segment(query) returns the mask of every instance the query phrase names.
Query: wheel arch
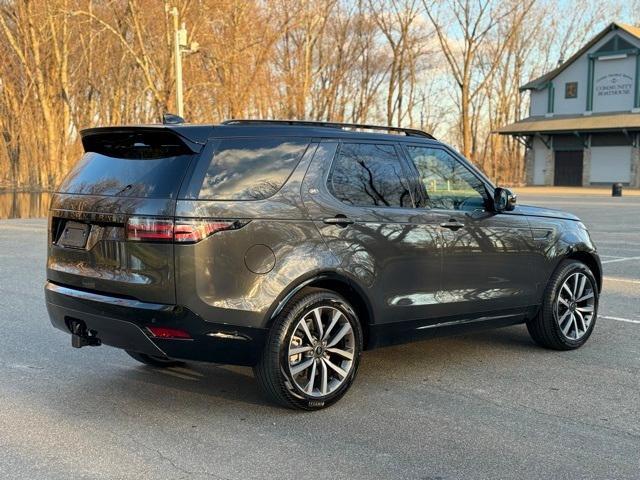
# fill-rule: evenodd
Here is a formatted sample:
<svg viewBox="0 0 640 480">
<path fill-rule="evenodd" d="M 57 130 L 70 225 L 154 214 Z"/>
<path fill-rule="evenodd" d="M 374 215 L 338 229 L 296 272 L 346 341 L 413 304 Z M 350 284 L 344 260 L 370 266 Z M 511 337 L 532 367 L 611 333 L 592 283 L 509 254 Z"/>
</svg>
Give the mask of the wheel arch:
<svg viewBox="0 0 640 480">
<path fill-rule="evenodd" d="M 340 273 L 331 271 L 326 271 L 313 274 L 299 279 L 292 283 L 276 300 L 267 313 L 266 329 L 270 327 L 273 321 L 290 299 L 303 289 L 307 287 L 321 288 L 332 291 L 342 296 L 352 305 L 355 310 L 361 325 L 364 337 L 363 340 L 364 348 L 367 349 L 370 332 L 370 327 L 374 322 L 374 315 L 372 306 L 363 288 L 355 281 L 349 277 Z"/>
<path fill-rule="evenodd" d="M 582 250 L 575 250 L 567 253 L 562 259 L 570 259 L 577 260 L 585 264 L 591 271 L 596 279 L 598 287 L 598 291 L 601 292 L 603 280 L 602 275 L 602 268 L 601 263 L 597 255 L 591 252 Z"/>
</svg>

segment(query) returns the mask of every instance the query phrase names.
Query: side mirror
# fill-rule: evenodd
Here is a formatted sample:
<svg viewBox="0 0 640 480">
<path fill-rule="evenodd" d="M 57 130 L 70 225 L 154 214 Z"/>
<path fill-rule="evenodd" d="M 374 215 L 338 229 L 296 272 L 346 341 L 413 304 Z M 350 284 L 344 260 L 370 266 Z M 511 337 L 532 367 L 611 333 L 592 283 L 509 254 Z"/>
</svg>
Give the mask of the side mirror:
<svg viewBox="0 0 640 480">
<path fill-rule="evenodd" d="M 494 192 L 494 208 L 496 212 L 513 211 L 516 205 L 517 197 L 511 190 L 505 188 L 497 187 Z"/>
</svg>

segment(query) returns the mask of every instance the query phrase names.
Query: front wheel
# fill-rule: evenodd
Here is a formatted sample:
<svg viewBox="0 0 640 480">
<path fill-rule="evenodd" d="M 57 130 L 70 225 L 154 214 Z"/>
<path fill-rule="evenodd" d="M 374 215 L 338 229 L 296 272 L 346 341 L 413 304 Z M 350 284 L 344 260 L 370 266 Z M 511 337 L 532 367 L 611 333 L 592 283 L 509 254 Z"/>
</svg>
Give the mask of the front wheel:
<svg viewBox="0 0 640 480">
<path fill-rule="evenodd" d="M 347 392 L 355 377 L 362 349 L 362 330 L 358 319 L 353 309 L 345 299 L 331 291 L 313 288 L 306 288 L 293 298 L 277 317 L 271 329 L 261 357 L 253 371 L 262 389 L 273 401 L 287 407 L 308 410 L 324 408 L 338 401 Z"/>
<path fill-rule="evenodd" d="M 582 262 L 575 260 L 566 260 L 561 263 L 552 276 L 546 288 L 542 306 L 537 316 L 527 322 L 528 331 L 535 342 L 544 347 L 559 350 L 568 350 L 577 348 L 583 345 L 592 333 L 596 322 L 599 296 L 598 285 L 590 269 Z"/>
</svg>

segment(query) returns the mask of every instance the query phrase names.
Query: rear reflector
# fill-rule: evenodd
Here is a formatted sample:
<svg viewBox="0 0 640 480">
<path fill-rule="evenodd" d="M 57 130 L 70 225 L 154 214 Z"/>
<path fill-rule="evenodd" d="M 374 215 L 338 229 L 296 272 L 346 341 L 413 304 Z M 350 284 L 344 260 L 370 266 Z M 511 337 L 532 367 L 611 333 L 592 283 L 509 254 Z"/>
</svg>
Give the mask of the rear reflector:
<svg viewBox="0 0 640 480">
<path fill-rule="evenodd" d="M 147 326 L 147 328 L 151 334 L 155 337 L 159 338 L 172 339 L 190 339 L 192 338 L 189 333 L 183 330 L 171 328 L 152 326 Z"/>
<path fill-rule="evenodd" d="M 126 225 L 127 239 L 133 241 L 162 242 L 191 243 L 196 243 L 218 232 L 228 230 L 234 230 L 243 227 L 249 221 L 231 220 L 193 219 L 178 219 L 174 220 L 150 217 L 130 217 Z"/>
</svg>

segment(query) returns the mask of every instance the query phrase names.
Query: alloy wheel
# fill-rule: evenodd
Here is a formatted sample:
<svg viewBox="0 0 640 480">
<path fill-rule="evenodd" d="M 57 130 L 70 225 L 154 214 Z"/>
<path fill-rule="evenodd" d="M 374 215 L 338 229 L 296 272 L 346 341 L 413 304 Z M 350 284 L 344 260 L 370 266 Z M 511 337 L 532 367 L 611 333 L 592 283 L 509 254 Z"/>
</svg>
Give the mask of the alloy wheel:
<svg viewBox="0 0 640 480">
<path fill-rule="evenodd" d="M 323 397 L 336 391 L 347 379 L 353 367 L 356 345 L 353 328 L 347 316 L 340 310 L 331 306 L 321 306 L 312 309 L 304 314 L 296 324 L 288 348 L 287 357 L 290 377 L 300 391 L 309 396 L 316 397 Z"/>
<path fill-rule="evenodd" d="M 588 276 L 581 272 L 576 272 L 569 275 L 562 284 L 558 292 L 554 308 L 554 316 L 563 334 L 570 340 L 579 340 L 587 333 L 595 315 L 595 291 L 594 286 Z"/>
</svg>

